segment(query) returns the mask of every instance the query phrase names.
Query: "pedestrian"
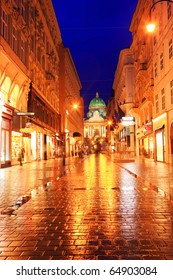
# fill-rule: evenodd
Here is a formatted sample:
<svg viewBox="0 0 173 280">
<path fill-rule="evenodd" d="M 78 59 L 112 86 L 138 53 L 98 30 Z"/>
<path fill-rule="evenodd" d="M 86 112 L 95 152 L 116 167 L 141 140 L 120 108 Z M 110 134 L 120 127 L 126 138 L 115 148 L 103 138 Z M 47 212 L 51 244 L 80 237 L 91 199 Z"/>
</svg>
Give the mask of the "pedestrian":
<svg viewBox="0 0 173 280">
<path fill-rule="evenodd" d="M 18 155 L 18 161 L 20 162 L 20 166 L 22 166 L 22 161 L 23 163 L 25 150 L 23 147 L 21 147 L 19 152 Z"/>
</svg>

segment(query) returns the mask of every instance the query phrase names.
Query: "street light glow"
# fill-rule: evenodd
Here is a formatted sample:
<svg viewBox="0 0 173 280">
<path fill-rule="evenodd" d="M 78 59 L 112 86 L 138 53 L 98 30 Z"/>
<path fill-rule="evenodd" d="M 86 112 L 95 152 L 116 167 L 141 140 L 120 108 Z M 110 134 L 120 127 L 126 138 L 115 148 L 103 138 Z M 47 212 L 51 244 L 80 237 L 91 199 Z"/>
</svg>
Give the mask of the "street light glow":
<svg viewBox="0 0 173 280">
<path fill-rule="evenodd" d="M 151 33 L 155 31 L 155 29 L 156 25 L 154 23 L 150 23 L 146 25 L 146 28 L 149 33 Z"/>
<path fill-rule="evenodd" d="M 75 103 L 73 106 L 74 109 L 77 109 L 78 107 L 77 103 L 76 105 Z"/>
<path fill-rule="evenodd" d="M 155 31 L 156 25 L 155 23 L 151 22 L 147 24 L 146 27 L 146 28 L 149 33 L 153 33 Z M 159 1 L 154 1 L 154 2 L 151 7 L 150 10 L 150 15 L 149 13 L 150 16 L 150 20 L 151 18 L 152 10 L 156 4 L 164 2 L 171 3 L 173 3 L 173 0 L 157 0 Z"/>
</svg>

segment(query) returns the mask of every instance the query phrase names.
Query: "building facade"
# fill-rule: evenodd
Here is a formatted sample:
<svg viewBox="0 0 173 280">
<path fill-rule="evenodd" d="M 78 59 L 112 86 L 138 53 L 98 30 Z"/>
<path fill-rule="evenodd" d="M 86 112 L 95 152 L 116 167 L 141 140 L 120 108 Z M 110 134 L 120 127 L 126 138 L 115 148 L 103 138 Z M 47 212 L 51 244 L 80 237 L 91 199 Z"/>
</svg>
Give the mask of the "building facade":
<svg viewBox="0 0 173 280">
<path fill-rule="evenodd" d="M 84 139 L 83 135 L 84 131 L 83 127 L 84 109 L 84 104 L 83 99 L 80 95 L 81 85 L 74 63 L 69 49 L 61 46 L 60 53 L 61 53 L 60 58 L 60 107 L 62 135 L 63 146 L 64 152 L 66 156 L 72 156 L 76 154 L 79 148 L 83 143 Z"/>
<path fill-rule="evenodd" d="M 113 89 L 115 93 L 114 97 L 115 103 L 115 110 L 118 115 L 119 107 L 124 114 L 121 118 L 125 117 L 127 118 L 132 117 L 130 110 L 134 107 L 134 93 L 135 79 L 135 75 L 134 60 L 130 49 L 123 49 L 120 53 L 118 64 L 115 72 L 113 84 Z M 115 130 L 116 138 L 115 149 L 118 151 L 128 151 L 135 152 L 135 122 L 128 122 L 123 124 L 122 119 L 119 119 L 117 123 Z"/>
<path fill-rule="evenodd" d="M 53 7 L 52 2 L 47 0 L 33 0 L 29 1 L 17 0 L 1 1 L 0 8 L 0 27 L 0 92 L 0 159 L 1 167 L 13 165 L 18 163 L 18 158 L 21 148 L 25 150 L 23 162 L 29 162 L 33 160 L 37 160 L 53 158 L 61 154 L 63 144 L 62 133 L 62 127 L 60 106 L 65 109 L 65 105 L 60 104 L 60 59 L 62 44 L 61 34 Z M 72 75 L 69 76 L 69 80 L 73 80 L 77 70 L 72 69 Z M 79 94 L 80 85 L 76 91 Z"/>
<path fill-rule="evenodd" d="M 106 128 L 107 130 L 107 118 L 106 120 L 107 110 L 106 105 L 103 99 L 99 97 L 99 95 L 97 91 L 95 98 L 92 99 L 89 104 L 89 110 L 87 114 L 87 118 L 84 121 L 84 140 L 85 144 L 88 148 L 90 150 L 100 151 L 102 147 L 105 150 L 107 142 L 106 140 L 107 133 Z"/>
<path fill-rule="evenodd" d="M 151 1 L 139 1 L 137 5 L 135 13 L 134 13 L 130 27 L 130 30 L 132 33 L 133 40 L 130 48 L 133 54 L 134 59 L 135 73 L 134 100 L 134 108 L 131 109 L 131 114 L 135 117 L 136 123 L 136 155 L 143 155 L 154 159 L 154 135 L 152 121 L 153 117 L 154 103 L 154 91 L 153 68 L 153 64 L 152 41 L 146 30 L 146 25 L 148 18 L 151 5 Z"/>
<path fill-rule="evenodd" d="M 139 0 L 138 4 L 131 23 L 130 29 L 133 35 L 133 39 L 131 47 L 134 56 L 136 73 L 135 82 L 135 100 L 137 107 L 132 110 L 132 114 L 137 114 L 137 127 L 136 131 L 137 147 L 138 155 L 142 154 L 155 160 L 168 163 L 172 161 L 173 150 L 172 147 L 172 128 L 173 116 L 172 112 L 173 108 L 172 93 L 173 58 L 172 49 L 173 34 L 172 30 L 173 18 L 173 3 L 165 1 L 147 1 Z M 148 33 L 146 29 L 146 25 L 150 18 L 156 23 L 156 30 L 152 33 Z"/>
<path fill-rule="evenodd" d="M 134 69 L 134 79 L 133 102 L 126 105 L 126 86 L 121 85 L 121 80 L 123 80 L 123 71 L 121 72 L 118 65 L 115 75 L 113 87 L 115 91 L 115 100 L 127 116 L 129 115 L 135 118 L 135 151 L 137 156 L 143 155 L 156 161 L 171 163 L 173 156 L 173 83 L 172 79 L 173 75 L 173 34 L 172 30 L 173 20 L 173 3 L 166 1 L 151 1 L 139 0 L 131 22 L 130 29 L 132 33 L 132 43 L 130 47 L 130 51 L 133 59 Z M 147 32 L 146 26 L 150 19 L 156 23 L 156 29 L 153 34 Z M 122 54 L 120 54 L 120 60 L 125 68 L 125 64 L 122 58 Z M 124 74 L 124 82 L 127 83 L 129 78 Z M 125 130 L 119 123 L 119 129 Z"/>
<path fill-rule="evenodd" d="M 158 161 L 162 161 L 168 163 L 173 163 L 173 32 L 172 28 L 173 24 L 173 3 L 169 2 L 156 3 L 153 7 L 152 12 L 152 17 L 156 23 L 156 29 L 154 34 L 150 34 L 152 37 L 153 59 L 154 92 L 154 101 L 153 124 L 153 128 L 155 136 L 155 159 Z"/>
</svg>

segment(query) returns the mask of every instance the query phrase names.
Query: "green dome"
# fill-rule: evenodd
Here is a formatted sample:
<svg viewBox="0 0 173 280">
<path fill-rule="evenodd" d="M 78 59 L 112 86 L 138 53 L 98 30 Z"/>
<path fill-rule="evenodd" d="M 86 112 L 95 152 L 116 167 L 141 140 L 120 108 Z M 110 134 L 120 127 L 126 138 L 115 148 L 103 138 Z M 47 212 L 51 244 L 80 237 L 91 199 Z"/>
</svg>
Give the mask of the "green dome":
<svg viewBox="0 0 173 280">
<path fill-rule="evenodd" d="M 98 92 L 97 94 L 96 92 L 96 97 L 92 99 L 90 103 L 89 104 L 89 109 L 95 108 L 106 107 L 106 105 L 103 99 L 99 98 Z"/>
</svg>

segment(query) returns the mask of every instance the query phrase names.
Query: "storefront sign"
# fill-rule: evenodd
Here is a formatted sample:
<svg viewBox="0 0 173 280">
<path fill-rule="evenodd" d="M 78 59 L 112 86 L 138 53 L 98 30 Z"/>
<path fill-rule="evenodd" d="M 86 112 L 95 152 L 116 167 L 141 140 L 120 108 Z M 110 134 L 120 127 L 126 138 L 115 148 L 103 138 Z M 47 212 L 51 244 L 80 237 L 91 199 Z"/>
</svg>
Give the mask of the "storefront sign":
<svg viewBox="0 0 173 280">
<path fill-rule="evenodd" d="M 29 133 L 22 133 L 22 137 L 24 137 L 31 138 L 31 134 Z"/>
<path fill-rule="evenodd" d="M 17 115 L 20 116 L 34 116 L 36 114 L 33 112 L 18 112 Z"/>
<path fill-rule="evenodd" d="M 127 117 L 122 117 L 122 121 L 121 119 L 122 123 L 123 126 L 128 126 L 136 124 L 135 123 L 135 118 L 131 116 L 125 116 Z"/>
<path fill-rule="evenodd" d="M 144 127 L 144 130 L 148 131 L 152 131 L 153 129 L 152 125 L 153 124 L 150 123 L 146 124 L 142 127 Z"/>
</svg>

